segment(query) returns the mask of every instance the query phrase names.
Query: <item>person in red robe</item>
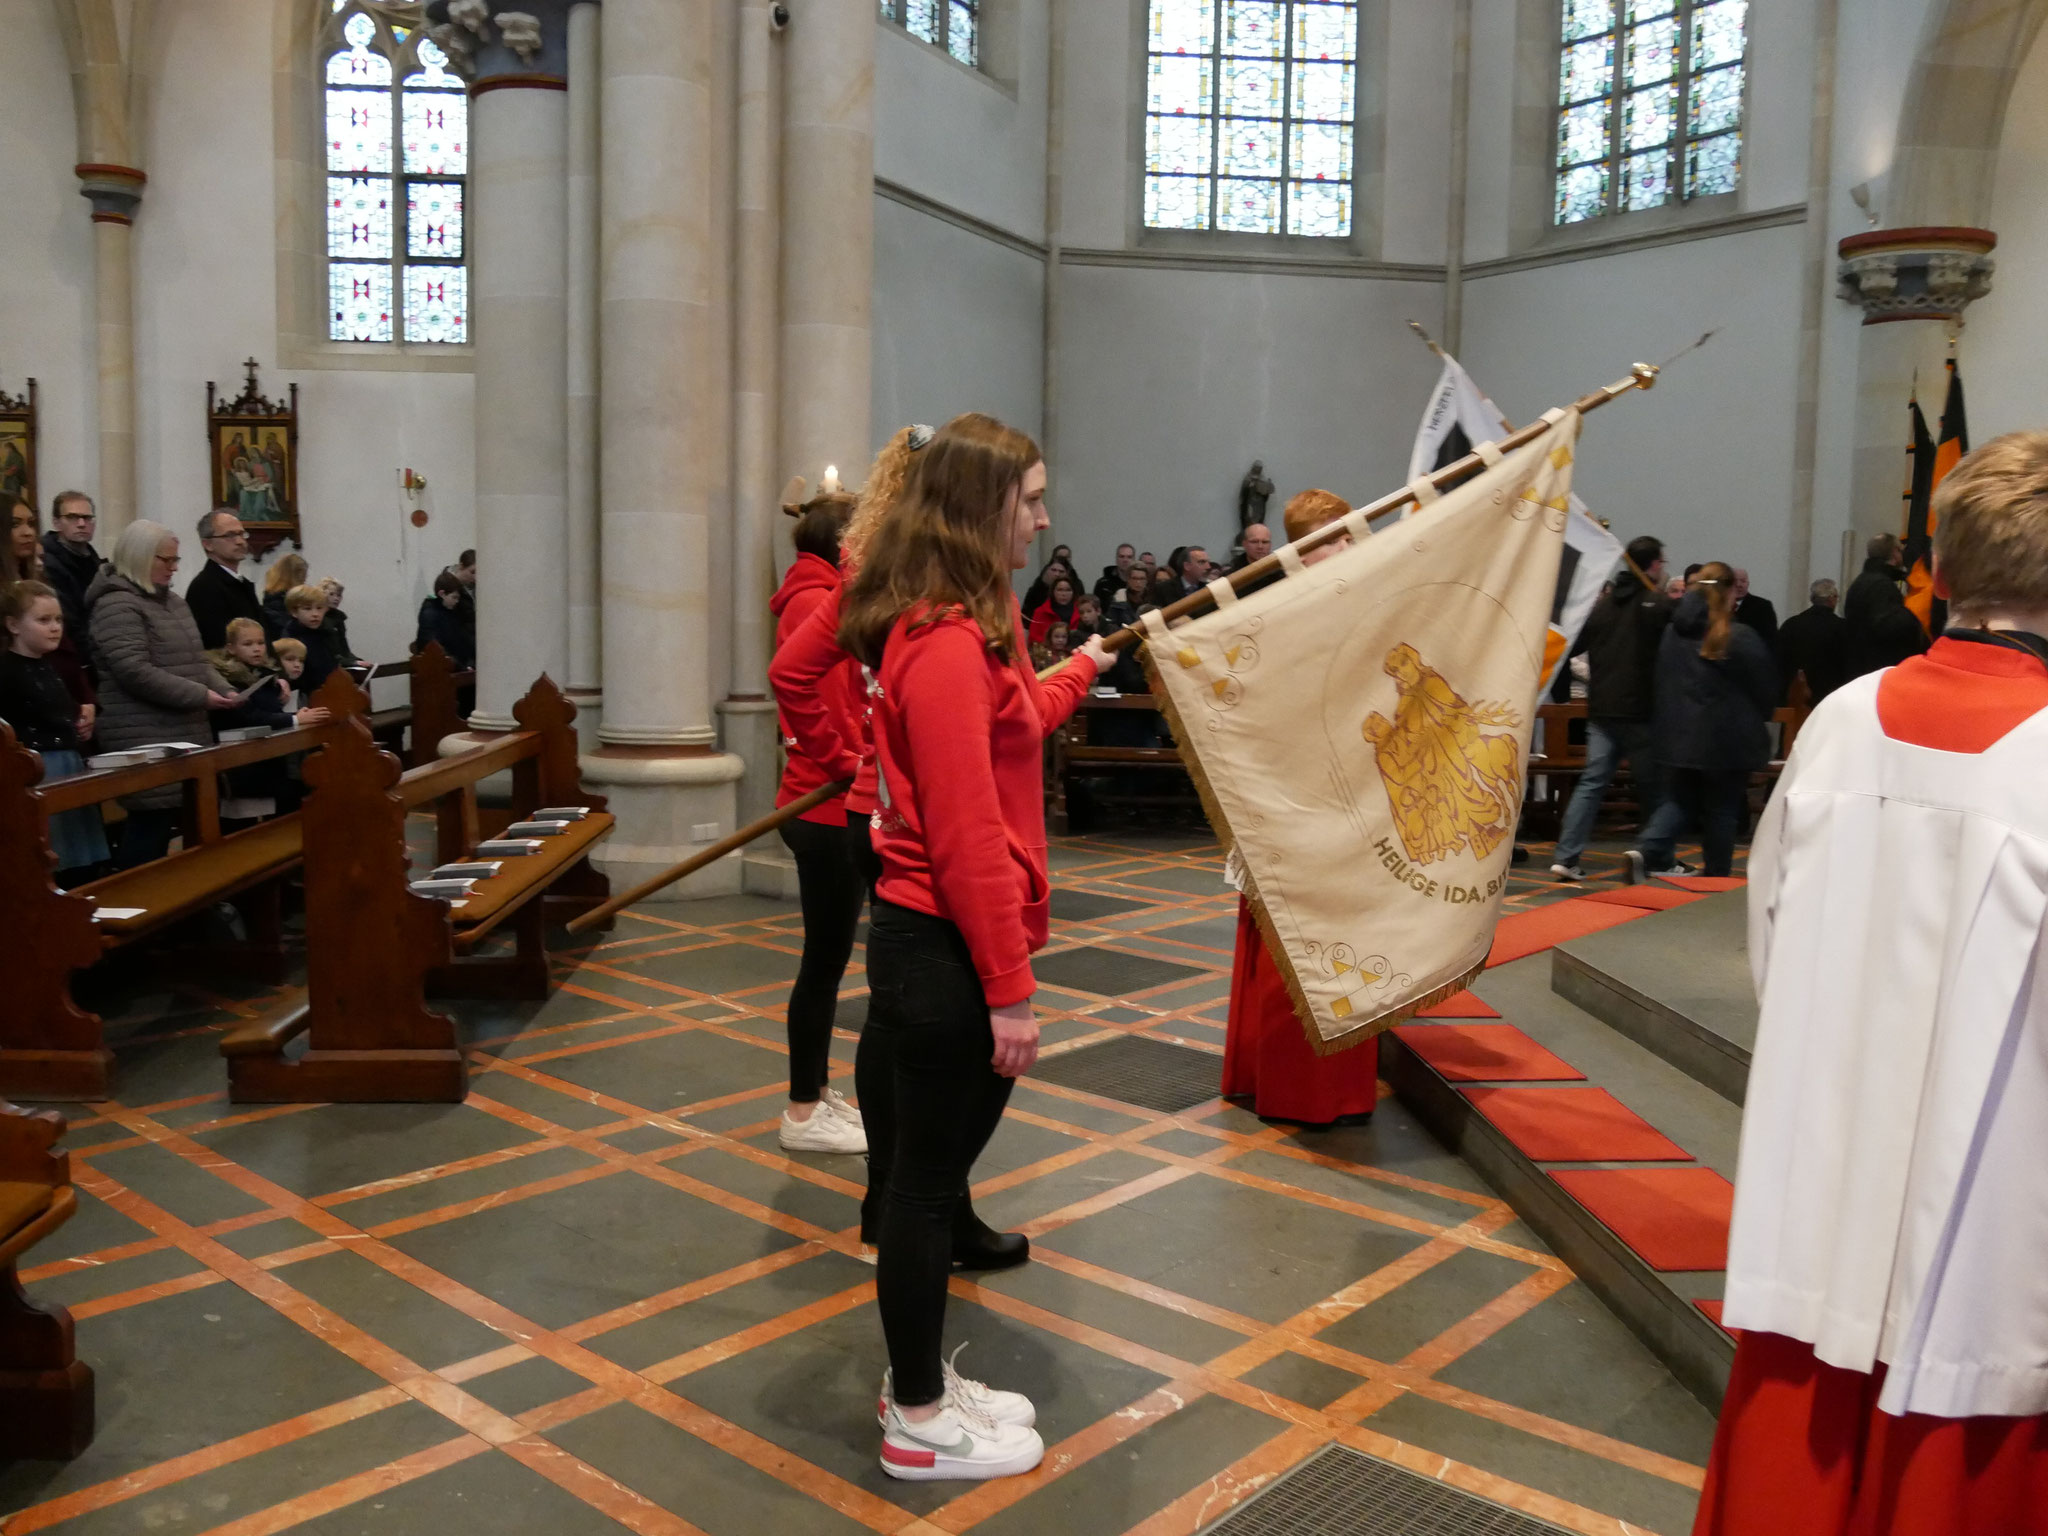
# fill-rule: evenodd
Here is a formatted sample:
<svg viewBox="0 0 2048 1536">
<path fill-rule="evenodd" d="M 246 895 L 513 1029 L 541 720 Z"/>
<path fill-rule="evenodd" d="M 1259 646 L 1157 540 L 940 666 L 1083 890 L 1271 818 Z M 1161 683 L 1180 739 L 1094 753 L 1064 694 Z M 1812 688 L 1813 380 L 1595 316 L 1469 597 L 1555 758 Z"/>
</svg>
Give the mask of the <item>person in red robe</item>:
<svg viewBox="0 0 2048 1536">
<path fill-rule="evenodd" d="M 1881 1410 L 1889 1375 L 1917 1370 L 1924 1375 L 1929 1305 L 1900 1301 L 1895 1277 L 1889 1306 L 1904 1312 L 1869 1370 L 1849 1370 L 1820 1359 L 1814 1341 L 1755 1328 L 1741 1331 L 1693 1536 L 2048 1536 L 2048 1412 L 1982 1412 L 1965 1400 L 1944 1413 Z M 1874 689 L 1877 724 L 1889 740 L 1937 753 L 1979 757 L 2048 708 L 2048 432 L 1998 438 L 1968 457 L 1944 480 L 1937 503 L 1936 593 L 1951 601 L 1957 624 L 1928 650 L 1880 675 Z M 2044 1364 L 2023 1323 L 2048 1309 L 2048 1254 L 2013 1255 L 2022 1284 L 1965 1267 L 1974 1250 L 1956 1237 L 1969 1212 L 1966 1203 L 1930 1215 L 1953 1254 L 1942 1286 L 1978 1298 L 1961 1310 L 1988 1319 L 1968 1370 L 1991 1380 L 2001 1408 L 2048 1407 L 2037 1386 Z M 2045 1106 L 2007 1100 L 2039 1080 L 2008 1059 L 1993 1073 L 1984 1123 L 2018 1116 L 2039 1124 Z M 1975 1202 L 1995 1183 L 2038 1180 L 2041 1169 L 1985 1166 L 1968 1197 Z M 1866 1199 L 1883 1172 L 1855 1159 L 1841 1175 L 1849 1201 Z M 1817 710 L 1871 709 L 1869 693 L 1852 684 Z M 2041 752 L 2037 748 L 2011 754 L 2009 771 L 2042 782 Z M 1809 1170 L 1780 1155 L 1764 1173 L 1768 1183 L 1797 1180 Z M 2042 1048 L 2029 1018 L 2010 1026 L 2002 1016 L 1988 1023 L 2015 1030 L 2020 1052 Z M 1772 1233 L 1777 1267 L 1789 1271 L 1799 1234 Z M 1910 1230 L 1900 1235 L 1902 1273 L 1917 1244 Z M 1744 1237 L 1741 1180 L 1737 1180 L 1737 1247 Z M 1954 871 L 1928 869 L 1924 881 L 1936 885 Z M 1731 1286 L 1735 1269 L 1758 1254 L 1731 1253 Z M 1833 1064 L 1860 1082 L 1856 1060 Z M 1897 963 L 1897 956 L 1870 955 L 1870 966 Z M 1824 1058 L 1808 1058 L 1805 1070 L 1827 1069 Z M 1788 774 L 1809 745 L 1803 734 Z M 1908 1206 L 1909 1223 L 1931 1217 Z"/>
<path fill-rule="evenodd" d="M 1371 1042 L 1323 1058 L 1315 1054 L 1246 898 L 1241 895 L 1227 1024 L 1222 1090 L 1225 1097 L 1250 1099 L 1253 1111 L 1262 1118 L 1320 1127 L 1342 1121 L 1354 1123 L 1371 1115 L 1377 1101 L 1377 1049 Z M 1307 490 L 1296 495 L 1285 508 L 1285 527 L 1290 543 L 1352 512 L 1345 500 L 1324 490 Z M 1315 564 L 1348 546 L 1348 536 L 1303 554 L 1303 564 Z"/>
</svg>

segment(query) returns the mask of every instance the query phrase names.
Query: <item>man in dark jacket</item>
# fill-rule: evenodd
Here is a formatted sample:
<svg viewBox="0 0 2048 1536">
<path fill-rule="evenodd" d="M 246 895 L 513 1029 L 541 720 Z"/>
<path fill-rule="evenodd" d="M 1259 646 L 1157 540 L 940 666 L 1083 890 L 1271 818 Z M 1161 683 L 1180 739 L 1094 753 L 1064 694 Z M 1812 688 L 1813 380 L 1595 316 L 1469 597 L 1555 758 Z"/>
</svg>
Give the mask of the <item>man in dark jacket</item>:
<svg viewBox="0 0 2048 1536">
<path fill-rule="evenodd" d="M 1657 649 L 1675 606 L 1661 591 L 1665 566 L 1662 541 L 1645 535 L 1629 542 L 1626 556 L 1642 574 L 1625 569 L 1595 606 L 1574 648 L 1587 654 L 1589 667 L 1587 759 L 1565 814 L 1551 871 L 1561 881 L 1585 879 L 1579 860 L 1589 839 L 1604 795 L 1622 761 L 1631 765 L 1645 824 L 1661 802 L 1661 771 L 1651 742 Z"/>
<path fill-rule="evenodd" d="M 96 510 L 90 497 L 76 490 L 60 491 L 52 505 L 52 526 L 42 537 L 44 579 L 58 595 L 67 633 L 84 653 L 89 645 L 85 595 L 101 571 L 103 562 L 92 543 L 96 525 Z"/>
<path fill-rule="evenodd" d="M 1736 622 L 1747 625 L 1763 640 L 1767 652 L 1775 652 L 1779 623 L 1773 603 L 1750 590 L 1748 571 L 1736 567 L 1735 572 L 1736 603 L 1733 617 Z"/>
<path fill-rule="evenodd" d="M 227 626 L 234 618 L 245 617 L 263 623 L 263 607 L 252 582 L 239 574 L 239 567 L 248 556 L 248 537 L 237 514 L 230 508 L 216 508 L 199 519 L 197 530 L 200 544 L 207 557 L 206 566 L 192 578 L 184 595 L 205 647 L 216 650 L 225 646 Z"/>
<path fill-rule="evenodd" d="M 1898 537 L 1885 532 L 1870 539 L 1863 570 L 1851 584 L 1843 604 L 1847 679 L 1894 665 L 1925 651 L 1930 642 L 1917 617 L 1905 605 L 1902 588 L 1906 573 L 1901 563 L 1902 547 Z"/>
<path fill-rule="evenodd" d="M 1106 611 L 1112 604 L 1124 601 L 1122 594 L 1127 585 L 1129 570 L 1137 564 L 1135 547 L 1129 544 L 1121 544 L 1117 547 L 1115 563 L 1104 567 L 1101 576 L 1093 586 L 1093 593 Z"/>
<path fill-rule="evenodd" d="M 1817 703 L 1847 679 L 1845 622 L 1838 612 L 1839 590 L 1835 581 L 1824 578 L 1811 583 L 1809 608 L 1784 622 L 1778 633 L 1777 662 L 1782 685 L 1789 691 L 1794 676 L 1804 674 L 1812 703 Z"/>
</svg>

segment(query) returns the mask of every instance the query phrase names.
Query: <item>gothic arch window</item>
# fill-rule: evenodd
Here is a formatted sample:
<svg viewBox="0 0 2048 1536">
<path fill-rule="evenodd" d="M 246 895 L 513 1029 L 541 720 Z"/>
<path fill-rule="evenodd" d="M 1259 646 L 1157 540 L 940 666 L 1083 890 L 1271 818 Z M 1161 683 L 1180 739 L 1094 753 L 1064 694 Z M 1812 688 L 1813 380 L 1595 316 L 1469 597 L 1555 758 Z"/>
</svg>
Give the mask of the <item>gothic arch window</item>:
<svg viewBox="0 0 2048 1536">
<path fill-rule="evenodd" d="M 1355 0 L 1150 0 L 1144 223 L 1153 228 L 1343 237 L 1352 232 L 1358 20 Z"/>
<path fill-rule="evenodd" d="M 958 61 L 971 67 L 979 67 L 979 24 L 980 0 L 880 0 L 880 15 L 883 20 L 901 27 L 914 36 L 944 50 Z"/>
<path fill-rule="evenodd" d="M 467 341 L 468 302 L 464 220 L 468 161 L 468 97 L 465 85 L 423 30 L 394 21 L 391 13 L 409 14 L 409 8 L 333 0 L 329 40 L 323 59 L 326 189 L 327 337 L 336 342 L 446 344 Z"/>
<path fill-rule="evenodd" d="M 1737 190 L 1741 170 L 1748 0 L 1562 0 L 1554 224 L 1567 225 L 1617 213 L 1638 211 Z"/>
</svg>

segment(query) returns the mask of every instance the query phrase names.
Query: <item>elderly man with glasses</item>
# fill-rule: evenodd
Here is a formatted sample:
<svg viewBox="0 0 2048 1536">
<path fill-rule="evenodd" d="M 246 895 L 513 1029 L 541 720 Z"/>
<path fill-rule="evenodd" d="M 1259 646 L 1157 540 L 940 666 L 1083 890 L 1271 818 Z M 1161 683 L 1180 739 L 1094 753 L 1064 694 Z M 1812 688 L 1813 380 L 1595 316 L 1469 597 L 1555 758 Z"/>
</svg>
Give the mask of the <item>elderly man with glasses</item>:
<svg viewBox="0 0 2048 1536">
<path fill-rule="evenodd" d="M 262 602 L 252 582 L 239 574 L 239 568 L 248 555 L 248 535 L 234 510 L 216 507 L 200 519 L 196 530 L 207 559 L 206 567 L 194 575 L 184 595 L 205 647 L 215 650 L 225 645 L 228 623 L 242 616 L 262 623 Z"/>
</svg>

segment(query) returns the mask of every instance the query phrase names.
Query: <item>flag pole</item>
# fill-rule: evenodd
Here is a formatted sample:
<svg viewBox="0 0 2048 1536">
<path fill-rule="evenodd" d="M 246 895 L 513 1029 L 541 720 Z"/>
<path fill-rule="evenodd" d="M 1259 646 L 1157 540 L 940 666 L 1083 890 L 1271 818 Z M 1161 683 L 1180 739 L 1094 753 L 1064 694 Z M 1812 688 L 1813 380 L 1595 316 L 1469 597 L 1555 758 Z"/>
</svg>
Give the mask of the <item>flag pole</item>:
<svg viewBox="0 0 2048 1536">
<path fill-rule="evenodd" d="M 1661 366 L 1637 362 L 1626 377 L 1579 398 L 1571 408 L 1583 415 L 1638 389 L 1653 388 Z M 1423 477 L 1439 491 L 1455 486 L 1488 466 L 1477 450 Z M 1233 590 L 1240 592 L 1282 570 L 1278 553 L 1268 555 L 1227 576 Z M 1160 610 L 1162 623 L 1201 613 L 1215 604 L 1205 586 Z M 1301 554 L 1347 536 L 1347 519 L 1340 519 L 1311 532 L 1288 546 Z M 1493 445 L 1502 454 L 1513 452 L 1540 438 L 1552 424 L 1540 417 Z M 1413 489 L 1405 487 L 1353 512 L 1369 520 L 1396 510 L 1417 500 Z M 1133 624 L 1102 638 L 1105 648 L 1116 653 L 1143 639 L 1142 631 Z M 1042 681 L 1072 662 L 1069 658 L 1037 674 Z"/>
</svg>

